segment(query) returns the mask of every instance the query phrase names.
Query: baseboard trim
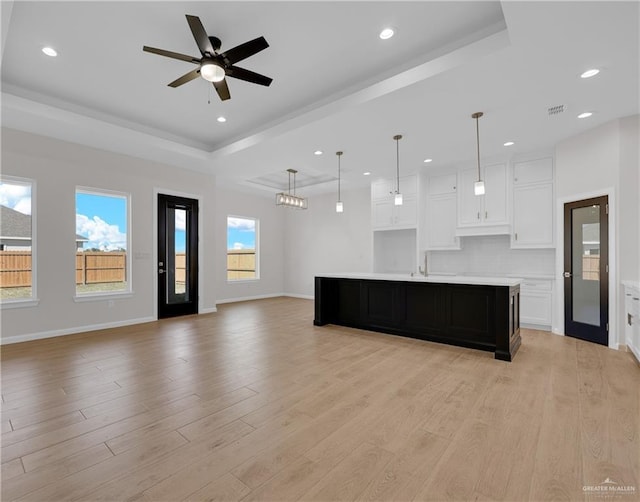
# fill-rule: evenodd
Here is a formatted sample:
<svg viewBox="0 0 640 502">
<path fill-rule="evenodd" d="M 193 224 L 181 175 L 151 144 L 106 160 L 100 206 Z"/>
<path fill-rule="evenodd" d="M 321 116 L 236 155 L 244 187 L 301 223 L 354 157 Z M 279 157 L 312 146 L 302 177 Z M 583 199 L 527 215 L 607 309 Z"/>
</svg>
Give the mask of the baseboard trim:
<svg viewBox="0 0 640 502">
<path fill-rule="evenodd" d="M 131 319 L 113 322 L 67 328 L 7 337 L 0 338 L 0 345 L 4 345 L 63 336 L 87 332 L 105 329 L 127 326 L 155 321 L 154 317 L 142 317 L 144 318 Z"/>
<path fill-rule="evenodd" d="M 551 327 L 547 325 L 542 325 L 527 323 L 522 323 L 521 321 L 520 327 L 522 328 L 536 330 L 541 331 L 552 332 Z"/>
<path fill-rule="evenodd" d="M 314 295 L 306 295 L 291 293 L 284 293 L 283 296 L 285 296 L 295 298 L 305 299 L 310 300 L 314 300 Z"/>
<path fill-rule="evenodd" d="M 217 307 L 210 307 L 206 308 L 200 309 L 198 313 L 201 314 L 217 313 Z"/>
<path fill-rule="evenodd" d="M 240 297 L 217 300 L 215 304 L 222 304 L 239 302 L 255 300 L 273 298 L 287 296 L 283 293 L 274 293 L 272 294 L 258 295 L 252 296 Z"/>
</svg>

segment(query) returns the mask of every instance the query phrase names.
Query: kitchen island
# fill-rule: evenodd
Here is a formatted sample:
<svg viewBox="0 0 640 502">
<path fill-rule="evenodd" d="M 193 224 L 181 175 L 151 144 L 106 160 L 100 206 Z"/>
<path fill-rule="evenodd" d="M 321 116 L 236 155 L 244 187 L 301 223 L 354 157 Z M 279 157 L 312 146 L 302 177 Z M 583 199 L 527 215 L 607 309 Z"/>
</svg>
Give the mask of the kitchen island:
<svg viewBox="0 0 640 502">
<path fill-rule="evenodd" d="M 315 277 L 315 326 L 334 324 L 494 352 L 496 359 L 511 361 L 521 344 L 519 314 L 520 279 L 458 276 L 414 276 L 397 274 L 354 273 L 350 274 L 325 274 Z"/>
</svg>

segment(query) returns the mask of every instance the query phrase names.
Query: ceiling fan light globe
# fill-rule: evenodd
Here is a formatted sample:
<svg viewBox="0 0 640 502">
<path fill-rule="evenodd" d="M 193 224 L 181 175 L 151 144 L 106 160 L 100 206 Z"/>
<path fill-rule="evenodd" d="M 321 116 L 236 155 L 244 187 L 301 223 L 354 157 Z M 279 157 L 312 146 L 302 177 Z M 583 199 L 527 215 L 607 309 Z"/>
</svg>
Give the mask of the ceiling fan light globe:
<svg viewBox="0 0 640 502">
<path fill-rule="evenodd" d="M 216 64 L 212 63 L 206 63 L 201 65 L 200 73 L 202 78 L 210 82 L 218 82 L 222 81 L 225 77 L 225 73 L 224 69 L 220 66 Z"/>
</svg>

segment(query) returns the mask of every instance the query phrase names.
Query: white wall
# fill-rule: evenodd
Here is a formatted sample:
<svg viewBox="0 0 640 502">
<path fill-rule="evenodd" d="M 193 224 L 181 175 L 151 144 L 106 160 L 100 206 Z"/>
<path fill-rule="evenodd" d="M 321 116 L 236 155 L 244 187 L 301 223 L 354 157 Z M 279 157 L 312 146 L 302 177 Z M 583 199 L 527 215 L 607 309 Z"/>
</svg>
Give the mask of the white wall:
<svg viewBox="0 0 640 502">
<path fill-rule="evenodd" d="M 216 192 L 216 210 L 214 231 L 218 238 L 215 250 L 215 267 L 219 272 L 216 277 L 215 289 L 218 303 L 279 295 L 284 292 L 284 263 L 283 248 L 285 208 L 277 207 L 273 196 L 260 196 L 239 192 L 228 187 L 218 186 Z M 259 219 L 259 251 L 258 255 L 260 275 L 259 280 L 226 281 L 227 216 L 241 216 Z"/>
<path fill-rule="evenodd" d="M 154 188 L 166 188 L 201 198 L 200 215 L 202 225 L 200 271 L 200 311 L 215 309 L 215 267 L 204 258 L 213 253 L 217 244 L 214 232 L 215 206 L 212 195 L 216 193 L 215 177 L 31 134 L 2 128 L 2 174 L 33 179 L 36 183 L 36 213 L 37 251 L 37 296 L 41 301 L 34 307 L 2 310 L 2 342 L 82 331 L 98 327 L 133 323 L 153 319 L 155 300 L 154 282 L 156 271 L 153 260 L 155 245 L 153 241 Z M 75 186 L 81 186 L 125 192 L 131 194 L 131 241 L 132 265 L 131 276 L 133 295 L 129 298 L 116 300 L 111 308 L 107 300 L 75 302 Z"/>
<path fill-rule="evenodd" d="M 610 346 L 614 347 L 619 343 L 624 343 L 623 329 L 624 325 L 621 284 L 621 279 L 638 280 L 639 268 L 638 261 L 640 252 L 638 238 L 638 221 L 636 217 L 640 211 L 637 192 L 638 180 L 638 116 L 617 119 L 559 143 L 556 148 L 556 180 L 557 212 L 556 216 L 558 245 L 556 260 L 556 271 L 558 278 L 562 271 L 563 245 L 562 241 L 563 217 L 562 205 L 567 202 L 597 195 L 609 195 L 610 211 L 609 215 L 610 233 L 615 239 L 609 242 L 610 278 Z M 554 331 L 562 333 L 564 329 L 563 298 L 563 282 L 559 280 L 554 316 Z"/>
<path fill-rule="evenodd" d="M 372 272 L 372 241 L 370 188 L 342 192 L 342 199 L 344 203 L 344 213 L 335 213 L 336 194 L 318 195 L 309 199 L 309 209 L 305 210 L 285 209 L 285 291 L 290 295 L 310 296 L 314 295 L 314 276 L 319 273 L 364 272 Z"/>
</svg>

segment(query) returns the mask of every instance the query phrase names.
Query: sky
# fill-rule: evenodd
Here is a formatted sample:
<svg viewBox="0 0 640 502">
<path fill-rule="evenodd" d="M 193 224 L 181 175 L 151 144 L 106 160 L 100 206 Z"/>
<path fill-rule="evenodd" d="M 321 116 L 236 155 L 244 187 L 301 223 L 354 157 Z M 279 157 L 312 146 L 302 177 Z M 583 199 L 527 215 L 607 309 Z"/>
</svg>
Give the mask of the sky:
<svg viewBox="0 0 640 502">
<path fill-rule="evenodd" d="M 256 220 L 252 219 L 233 217 L 227 217 L 227 249 L 255 249 L 256 225 Z"/>
<path fill-rule="evenodd" d="M 10 183 L 4 182 L 0 184 L 0 205 L 13 209 L 21 213 L 29 215 L 31 214 L 31 186 L 27 184 Z"/>
<path fill-rule="evenodd" d="M 127 248 L 127 201 L 125 197 L 76 192 L 76 233 L 90 239 L 83 245 L 84 249 L 96 248 L 107 251 Z"/>
</svg>

